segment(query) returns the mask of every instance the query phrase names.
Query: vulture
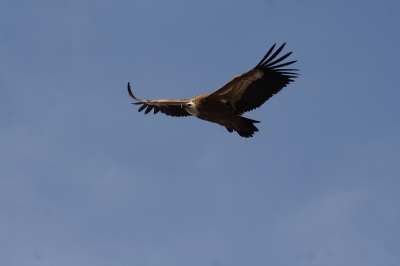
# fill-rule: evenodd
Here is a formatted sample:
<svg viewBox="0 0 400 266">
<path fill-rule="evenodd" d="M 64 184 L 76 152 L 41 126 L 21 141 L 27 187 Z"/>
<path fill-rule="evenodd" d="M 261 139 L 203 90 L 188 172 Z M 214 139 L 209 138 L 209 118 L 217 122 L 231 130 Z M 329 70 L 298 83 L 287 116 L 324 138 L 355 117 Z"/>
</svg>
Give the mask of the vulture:
<svg viewBox="0 0 400 266">
<path fill-rule="evenodd" d="M 140 105 L 139 112 L 145 109 L 145 115 L 154 109 L 154 114 L 160 112 L 170 116 L 177 117 L 194 116 L 198 118 L 224 126 L 230 132 L 236 131 L 242 137 L 248 138 L 253 136 L 254 133 L 260 131 L 254 124 L 260 122 L 241 116 L 245 113 L 259 107 L 271 97 L 280 91 L 298 76 L 297 69 L 283 68 L 296 62 L 298 60 L 282 62 L 292 54 L 292 51 L 282 56 L 278 56 L 284 47 L 286 42 L 275 51 L 275 43 L 269 50 L 259 63 L 252 69 L 239 76 L 236 76 L 226 84 L 217 90 L 209 94 L 201 94 L 189 99 L 167 99 L 143 100 L 136 98 L 132 92 L 129 81 L 127 87 L 130 97 L 137 101 L 132 104 Z"/>
</svg>

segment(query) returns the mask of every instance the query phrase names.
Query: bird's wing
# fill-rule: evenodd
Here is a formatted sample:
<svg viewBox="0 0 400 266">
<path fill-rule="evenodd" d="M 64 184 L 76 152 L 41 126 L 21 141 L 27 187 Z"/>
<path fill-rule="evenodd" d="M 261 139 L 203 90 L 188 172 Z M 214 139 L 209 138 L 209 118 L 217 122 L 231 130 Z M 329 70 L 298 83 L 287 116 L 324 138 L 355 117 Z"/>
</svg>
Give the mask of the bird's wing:
<svg viewBox="0 0 400 266">
<path fill-rule="evenodd" d="M 147 114 L 154 109 L 154 115 L 160 111 L 166 115 L 178 117 L 189 116 L 191 115 L 185 109 L 180 106 L 189 102 L 189 99 L 168 99 L 146 100 L 140 100 L 134 96 L 131 90 L 130 83 L 128 83 L 127 88 L 130 96 L 138 102 L 132 104 L 143 105 L 137 110 L 140 112 L 146 108 L 145 114 Z"/>
<path fill-rule="evenodd" d="M 259 107 L 271 97 L 291 82 L 299 75 L 295 72 L 299 69 L 286 69 L 281 68 L 290 65 L 297 61 L 292 61 L 280 63 L 292 54 L 290 52 L 277 59 L 276 58 L 285 45 L 285 43 L 272 54 L 275 47 L 275 43 L 270 49 L 261 61 L 251 70 L 239 76 L 234 77 L 231 81 L 216 91 L 210 94 L 208 97 L 213 97 L 214 100 L 219 100 L 230 105 L 233 108 L 240 114 Z"/>
</svg>

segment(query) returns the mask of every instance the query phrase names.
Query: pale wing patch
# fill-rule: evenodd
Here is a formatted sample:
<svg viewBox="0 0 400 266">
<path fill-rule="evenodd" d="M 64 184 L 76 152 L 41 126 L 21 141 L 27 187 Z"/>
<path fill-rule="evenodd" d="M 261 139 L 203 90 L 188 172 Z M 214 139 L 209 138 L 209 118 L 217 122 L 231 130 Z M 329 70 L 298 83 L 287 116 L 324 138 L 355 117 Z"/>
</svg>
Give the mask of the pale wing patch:
<svg viewBox="0 0 400 266">
<path fill-rule="evenodd" d="M 263 71 L 259 70 L 252 75 L 252 76 L 242 80 L 235 86 L 236 93 L 235 94 L 235 99 L 238 100 L 240 99 L 246 89 L 253 81 L 257 80 L 263 76 Z"/>
<path fill-rule="evenodd" d="M 247 88 L 252 82 L 260 78 L 264 75 L 264 72 L 260 70 L 253 70 L 253 72 L 250 76 L 249 73 L 244 74 L 244 75 L 233 78 L 231 87 L 223 92 L 218 94 L 220 96 L 225 95 L 224 99 L 219 100 L 224 103 L 230 101 L 233 103 L 235 103 L 240 100 L 240 99 Z"/>
<path fill-rule="evenodd" d="M 221 96 L 226 94 L 230 92 L 232 90 L 232 86 L 231 88 L 222 93 L 219 94 L 217 94 Z"/>
<path fill-rule="evenodd" d="M 223 92 L 218 94 L 218 95 L 222 96 L 220 95 L 224 95 L 228 93 L 232 90 L 232 86 L 229 90 L 228 88 L 227 90 Z M 240 76 L 235 76 L 231 79 L 232 80 L 228 82 L 228 84 L 232 82 L 236 79 L 240 78 Z"/>
<path fill-rule="evenodd" d="M 260 70 L 252 70 L 255 72 L 250 76 L 246 77 L 245 74 L 241 76 L 237 76 L 232 79 L 232 81 L 235 81 L 231 87 L 223 92 L 218 94 L 220 96 L 233 92 L 235 94 L 234 97 L 236 100 L 240 99 L 246 88 L 254 81 L 262 77 L 264 73 Z"/>
<path fill-rule="evenodd" d="M 158 99 L 154 100 L 146 100 L 146 102 L 156 104 L 164 104 L 175 105 L 179 105 L 187 103 L 189 101 L 186 99 Z M 142 101 L 144 101 L 143 99 Z"/>
</svg>

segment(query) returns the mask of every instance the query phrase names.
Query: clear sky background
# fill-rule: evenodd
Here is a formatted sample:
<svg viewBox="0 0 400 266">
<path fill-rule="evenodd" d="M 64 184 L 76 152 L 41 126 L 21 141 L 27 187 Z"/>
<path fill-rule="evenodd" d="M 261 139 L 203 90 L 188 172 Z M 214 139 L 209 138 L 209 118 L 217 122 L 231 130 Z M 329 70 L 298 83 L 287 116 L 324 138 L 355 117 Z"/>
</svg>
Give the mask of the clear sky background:
<svg viewBox="0 0 400 266">
<path fill-rule="evenodd" d="M 400 1 L 309 1 L 305 0 L 209 1 L 44 1 L 2 1 L 0 7 L 0 265 L 55 265 L 59 266 L 116 265 L 148 266 L 330 265 L 399 265 L 400 257 Z M 244 139 L 220 126 L 191 117 L 181 118 L 139 113 L 127 94 L 126 85 L 129 80 L 136 96 L 143 99 L 164 98 L 187 98 L 216 90 L 235 76 L 253 68 L 273 44 L 288 43 L 282 53 L 293 51 L 290 59 L 296 59 L 301 76 L 260 108 L 245 115 L 261 122 L 253 139 Z"/>
</svg>

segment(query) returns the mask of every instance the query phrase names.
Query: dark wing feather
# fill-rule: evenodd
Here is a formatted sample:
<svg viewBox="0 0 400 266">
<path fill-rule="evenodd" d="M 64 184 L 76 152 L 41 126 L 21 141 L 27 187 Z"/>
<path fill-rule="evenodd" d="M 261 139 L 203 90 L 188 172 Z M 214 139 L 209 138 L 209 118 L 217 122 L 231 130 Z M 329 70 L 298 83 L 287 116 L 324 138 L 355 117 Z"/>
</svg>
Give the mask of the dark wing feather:
<svg viewBox="0 0 400 266">
<path fill-rule="evenodd" d="M 147 114 L 154 109 L 154 114 L 160 112 L 170 116 L 180 117 L 187 116 L 191 116 L 185 109 L 180 106 L 189 102 L 189 99 L 175 99 L 171 100 L 167 99 L 149 100 L 140 100 L 134 96 L 131 90 L 130 83 L 128 83 L 127 88 L 130 96 L 138 102 L 132 104 L 143 105 L 137 110 L 140 112 L 146 108 L 145 114 Z"/>
<path fill-rule="evenodd" d="M 295 63 L 297 61 L 292 61 L 284 63 L 280 63 L 290 56 L 291 52 L 284 55 L 278 58 L 277 57 L 284 47 L 285 43 L 272 54 L 275 47 L 275 43 L 270 49 L 260 62 L 251 70 L 239 76 L 235 77 L 225 85 L 213 93 L 208 97 L 216 97 L 221 100 L 228 101 L 231 106 L 240 114 L 259 107 L 272 96 L 277 93 L 291 82 L 298 76 L 297 69 L 283 69 L 281 68 Z"/>
</svg>

